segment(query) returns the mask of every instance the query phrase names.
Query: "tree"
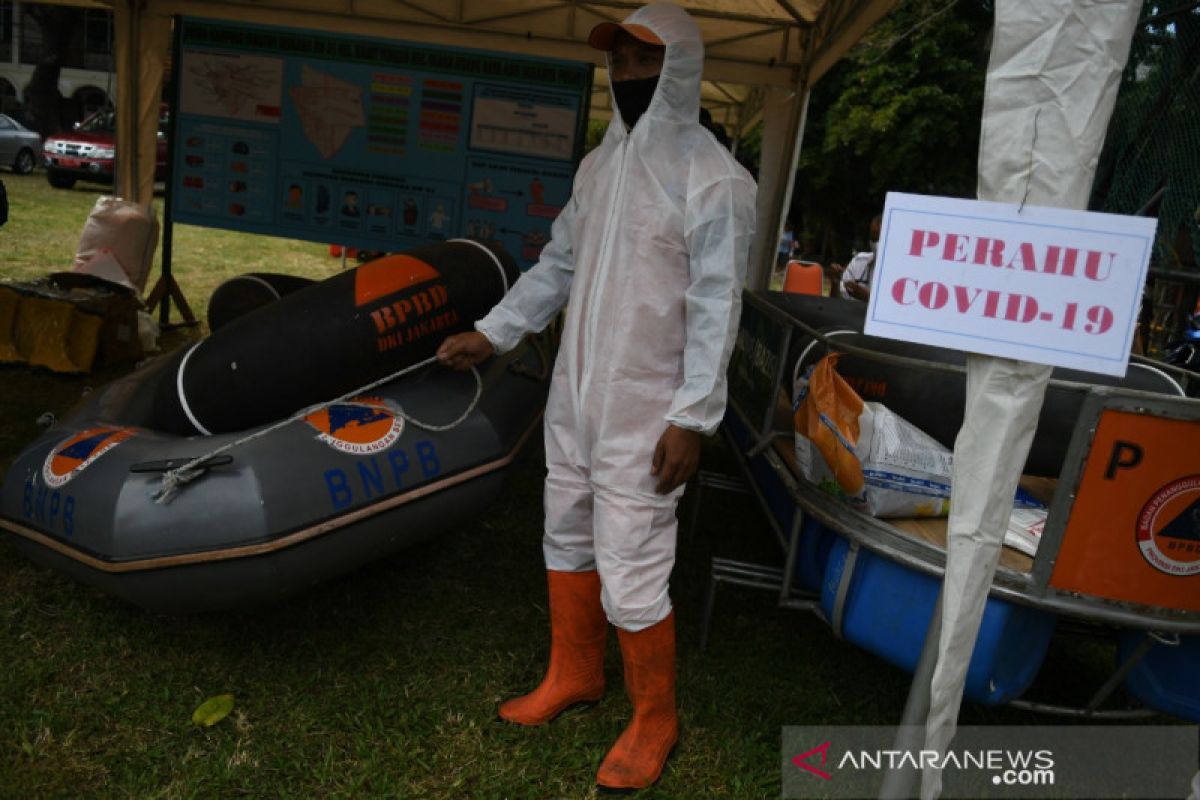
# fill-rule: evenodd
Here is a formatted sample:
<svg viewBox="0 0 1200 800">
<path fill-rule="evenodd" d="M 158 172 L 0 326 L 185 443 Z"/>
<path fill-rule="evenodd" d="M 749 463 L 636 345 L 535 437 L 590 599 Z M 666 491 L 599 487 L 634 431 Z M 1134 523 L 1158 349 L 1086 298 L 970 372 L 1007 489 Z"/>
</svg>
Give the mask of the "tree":
<svg viewBox="0 0 1200 800">
<path fill-rule="evenodd" d="M 44 137 L 60 132 L 71 121 L 64 118 L 64 101 L 58 86 L 63 59 L 84 19 L 84 9 L 56 5 L 24 4 L 21 10 L 33 20 L 40 30 L 43 45 L 41 57 L 36 65 L 29 84 L 25 91 L 25 107 L 30 126 Z"/>
<path fill-rule="evenodd" d="M 1146 1 L 1133 41 L 1094 180 L 1090 208 L 1107 212 L 1156 217 L 1158 221 L 1143 312 L 1143 336 L 1148 352 L 1160 353 L 1186 329 L 1197 307 L 1200 284 L 1194 278 L 1200 268 L 1200 108 L 1200 5 Z M 1193 280 L 1179 279 L 1190 272 Z"/>
<path fill-rule="evenodd" d="M 585 137 L 584 153 L 586 154 L 600 145 L 606 133 L 609 121 L 607 120 L 588 119 Z"/>
<path fill-rule="evenodd" d="M 968 196 L 974 195 L 981 110 L 992 18 L 991 0 L 903 0 L 892 13 L 879 23 L 844 60 L 814 86 L 791 212 L 824 258 L 843 259 L 865 234 L 868 220 L 882 209 L 886 191 Z"/>
</svg>

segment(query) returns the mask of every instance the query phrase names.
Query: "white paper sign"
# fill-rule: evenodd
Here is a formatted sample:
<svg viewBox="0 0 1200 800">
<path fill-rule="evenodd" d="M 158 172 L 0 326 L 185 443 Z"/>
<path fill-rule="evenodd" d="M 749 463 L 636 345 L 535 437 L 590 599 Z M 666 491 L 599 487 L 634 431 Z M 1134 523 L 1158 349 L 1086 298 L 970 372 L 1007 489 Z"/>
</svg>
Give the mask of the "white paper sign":
<svg viewBox="0 0 1200 800">
<path fill-rule="evenodd" d="M 1124 376 L 1157 223 L 1156 219 L 1031 206 L 1019 210 L 1017 205 L 897 193 L 888 193 L 864 332 L 872 335 L 1119 376 Z"/>
</svg>

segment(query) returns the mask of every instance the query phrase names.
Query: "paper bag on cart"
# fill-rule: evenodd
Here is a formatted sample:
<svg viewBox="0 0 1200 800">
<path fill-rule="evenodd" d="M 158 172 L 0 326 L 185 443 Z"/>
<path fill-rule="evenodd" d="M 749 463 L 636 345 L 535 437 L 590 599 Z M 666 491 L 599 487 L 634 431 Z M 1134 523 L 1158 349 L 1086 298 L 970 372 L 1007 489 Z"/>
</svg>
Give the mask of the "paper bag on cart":
<svg viewBox="0 0 1200 800">
<path fill-rule="evenodd" d="M 847 498 L 852 505 L 877 517 L 941 516 L 947 513 L 949 506 L 952 452 L 922 431 L 879 403 L 865 403 L 836 371 L 837 353 L 825 357 L 798 376 L 794 390 L 794 417 L 796 456 L 802 475 L 812 483 Z"/>
<path fill-rule="evenodd" d="M 794 421 L 798 459 L 803 477 L 819 485 L 831 479 L 848 496 L 858 496 L 865 486 L 862 465 L 855 451 L 860 434 L 860 418 L 864 409 L 864 402 L 835 369 L 839 354 L 830 354 L 810 367 L 798 380 L 794 392 Z"/>
<path fill-rule="evenodd" d="M 886 518 L 944 516 L 949 513 L 953 458 L 951 451 L 882 404 L 864 402 L 836 371 L 837 354 L 831 354 L 796 377 L 794 400 L 795 449 L 800 472 L 806 480 L 848 500 L 851 505 L 873 516 Z M 1004 544 L 1034 556 L 1047 516 L 1046 508 L 1026 490 L 1018 488 Z"/>
</svg>

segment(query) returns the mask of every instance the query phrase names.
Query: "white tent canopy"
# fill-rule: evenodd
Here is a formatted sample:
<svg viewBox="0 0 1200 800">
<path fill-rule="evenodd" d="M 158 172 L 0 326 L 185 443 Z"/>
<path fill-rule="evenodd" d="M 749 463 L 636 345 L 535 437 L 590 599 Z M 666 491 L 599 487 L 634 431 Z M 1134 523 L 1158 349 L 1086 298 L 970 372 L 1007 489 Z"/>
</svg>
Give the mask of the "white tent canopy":
<svg viewBox="0 0 1200 800">
<path fill-rule="evenodd" d="M 341 33 L 592 62 L 602 68 L 603 59 L 585 40 L 597 22 L 622 19 L 643 3 L 618 0 L 194 0 L 56 0 L 65 4 L 111 9 L 114 13 L 119 107 L 117 192 L 148 205 L 152 199 L 156 128 L 162 75 L 169 47 L 171 17 L 182 15 L 324 30 Z M 706 39 L 704 104 L 735 138 L 761 120 L 764 125 L 759 181 L 758 228 L 752 252 L 750 287 L 766 286 L 782 219 L 789 204 L 808 90 L 897 0 L 674 0 L 695 17 Z M 610 113 L 607 91 L 594 93 L 591 114 L 606 119 Z M 597 88 L 608 86 L 603 69 L 597 71 Z"/>
</svg>

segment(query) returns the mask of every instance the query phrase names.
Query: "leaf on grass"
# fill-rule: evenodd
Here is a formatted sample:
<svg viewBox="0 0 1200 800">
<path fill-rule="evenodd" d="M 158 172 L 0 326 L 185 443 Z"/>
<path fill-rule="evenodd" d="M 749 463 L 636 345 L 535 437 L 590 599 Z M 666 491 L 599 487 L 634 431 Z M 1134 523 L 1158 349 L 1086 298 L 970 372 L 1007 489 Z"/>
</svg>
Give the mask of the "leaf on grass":
<svg viewBox="0 0 1200 800">
<path fill-rule="evenodd" d="M 196 708 L 192 716 L 192 722 L 197 725 L 212 726 L 230 714 L 234 707 L 234 696 L 230 694 L 223 694 L 209 698 Z"/>
</svg>

